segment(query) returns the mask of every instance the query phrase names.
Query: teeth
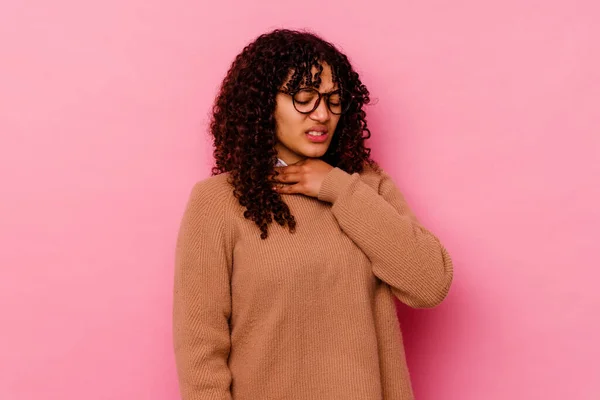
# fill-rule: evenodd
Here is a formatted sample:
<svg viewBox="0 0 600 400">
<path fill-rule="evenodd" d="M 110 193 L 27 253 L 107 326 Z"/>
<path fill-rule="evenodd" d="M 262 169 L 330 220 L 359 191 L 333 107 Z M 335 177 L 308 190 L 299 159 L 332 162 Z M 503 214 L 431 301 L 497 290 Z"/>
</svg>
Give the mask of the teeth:
<svg viewBox="0 0 600 400">
<path fill-rule="evenodd" d="M 324 132 L 323 132 L 310 131 L 306 133 L 310 135 L 313 136 L 320 136 L 324 135 Z"/>
</svg>

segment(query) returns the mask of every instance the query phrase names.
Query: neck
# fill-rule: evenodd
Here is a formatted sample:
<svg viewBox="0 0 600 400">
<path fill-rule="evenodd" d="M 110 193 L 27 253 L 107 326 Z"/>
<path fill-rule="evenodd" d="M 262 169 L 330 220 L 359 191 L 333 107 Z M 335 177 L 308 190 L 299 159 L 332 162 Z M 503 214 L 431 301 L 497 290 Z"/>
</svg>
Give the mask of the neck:
<svg viewBox="0 0 600 400">
<path fill-rule="evenodd" d="M 306 157 L 302 158 L 298 157 L 292 157 L 292 158 L 283 156 L 285 157 L 278 156 L 278 158 L 282 160 L 288 165 L 293 165 L 301 161 L 306 159 Z"/>
<path fill-rule="evenodd" d="M 282 149 L 277 149 L 277 157 L 282 160 L 288 165 L 292 165 L 304 160 L 308 158 L 304 156 L 301 156 L 290 151 L 286 151 Z"/>
</svg>

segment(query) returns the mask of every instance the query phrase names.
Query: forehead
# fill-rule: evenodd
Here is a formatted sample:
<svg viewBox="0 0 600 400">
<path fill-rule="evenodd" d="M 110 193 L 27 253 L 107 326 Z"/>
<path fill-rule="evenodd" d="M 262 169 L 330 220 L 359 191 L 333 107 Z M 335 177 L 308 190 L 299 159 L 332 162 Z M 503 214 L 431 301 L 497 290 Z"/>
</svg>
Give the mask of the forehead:
<svg viewBox="0 0 600 400">
<path fill-rule="evenodd" d="M 338 89 L 338 83 L 333 81 L 333 75 L 332 70 L 329 64 L 323 62 L 319 65 L 321 65 L 323 69 L 319 75 L 320 79 L 320 84 L 317 88 L 321 91 L 326 92 Z M 312 82 L 308 83 L 306 77 L 303 78 L 298 85 L 299 88 L 308 86 L 315 87 L 315 86 Z M 285 87 L 289 83 L 295 72 L 295 69 L 291 69 L 283 85 Z M 311 69 L 312 79 L 314 81 L 319 70 L 317 67 L 313 66 Z"/>
</svg>

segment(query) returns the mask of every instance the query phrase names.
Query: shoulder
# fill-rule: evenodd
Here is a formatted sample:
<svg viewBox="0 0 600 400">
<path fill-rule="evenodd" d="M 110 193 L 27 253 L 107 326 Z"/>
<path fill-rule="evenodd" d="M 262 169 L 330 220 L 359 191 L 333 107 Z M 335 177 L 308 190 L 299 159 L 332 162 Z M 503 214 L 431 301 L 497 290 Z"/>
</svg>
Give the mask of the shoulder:
<svg viewBox="0 0 600 400">
<path fill-rule="evenodd" d="M 226 255 L 232 252 L 234 234 L 227 215 L 226 205 L 229 203 L 228 198 L 233 198 L 233 188 L 228 184 L 227 175 L 221 174 L 198 181 L 192 186 L 180 223 L 177 241 L 177 254 L 190 254 L 195 258 L 200 249 L 209 249 L 214 252 L 224 250 Z"/>
<path fill-rule="evenodd" d="M 192 210 L 199 211 L 205 214 L 216 216 L 217 215 L 222 215 L 224 207 L 228 204 L 230 199 L 233 198 L 233 188 L 229 181 L 229 173 L 223 173 L 221 174 L 209 177 L 196 182 L 192 187 L 188 198 L 187 207 L 188 211 Z"/>
<path fill-rule="evenodd" d="M 191 189 L 182 218 L 180 228 L 180 241 L 190 240 L 211 241 L 218 240 L 230 245 L 233 237 L 232 226 L 228 217 L 229 208 L 235 201 L 233 194 L 233 186 L 228 182 L 229 174 L 225 173 L 206 178 L 195 183 Z"/>
<path fill-rule="evenodd" d="M 374 166 L 365 163 L 363 167 L 363 171 L 359 173 L 361 180 L 366 184 L 374 189 L 379 193 L 381 192 L 381 188 L 386 185 L 393 184 L 392 179 L 382 167 L 377 164 Z"/>
<path fill-rule="evenodd" d="M 205 197 L 221 197 L 230 193 L 233 188 L 229 182 L 229 173 L 222 173 L 222 174 L 211 176 L 196 182 L 191 189 L 191 197 L 196 197 L 200 198 Z"/>
</svg>

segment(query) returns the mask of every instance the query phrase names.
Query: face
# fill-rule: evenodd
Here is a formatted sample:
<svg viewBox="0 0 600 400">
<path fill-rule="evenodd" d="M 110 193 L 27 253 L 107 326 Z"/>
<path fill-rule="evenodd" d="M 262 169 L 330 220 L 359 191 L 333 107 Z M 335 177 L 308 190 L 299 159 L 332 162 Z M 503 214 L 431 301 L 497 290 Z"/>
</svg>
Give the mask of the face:
<svg viewBox="0 0 600 400">
<path fill-rule="evenodd" d="M 326 99 L 322 97 L 318 107 L 309 114 L 302 114 L 295 109 L 291 95 L 283 93 L 278 93 L 276 99 L 276 108 L 274 114 L 276 122 L 276 130 L 277 142 L 275 147 L 278 153 L 278 157 L 290 165 L 307 158 L 318 158 L 323 156 L 328 149 L 341 115 L 333 114 L 328 108 Z M 324 63 L 321 75 L 321 83 L 318 89 L 320 93 L 328 93 L 338 89 L 337 85 L 334 85 L 330 66 Z M 323 132 L 322 136 L 314 136 L 314 131 Z M 313 67 L 313 76 L 318 70 Z M 307 133 L 313 131 L 313 135 Z"/>
</svg>

